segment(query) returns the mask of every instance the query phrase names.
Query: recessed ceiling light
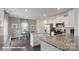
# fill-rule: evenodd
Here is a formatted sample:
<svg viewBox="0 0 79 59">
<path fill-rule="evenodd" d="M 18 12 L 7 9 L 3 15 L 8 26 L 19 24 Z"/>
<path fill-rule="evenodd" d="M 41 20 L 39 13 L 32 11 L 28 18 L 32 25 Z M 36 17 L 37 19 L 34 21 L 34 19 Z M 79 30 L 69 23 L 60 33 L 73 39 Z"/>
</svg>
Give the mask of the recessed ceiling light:
<svg viewBox="0 0 79 59">
<path fill-rule="evenodd" d="M 25 9 L 26 13 L 28 10 L 29 9 Z"/>
<path fill-rule="evenodd" d="M 43 14 L 43 16 L 46 16 L 46 14 Z"/>
</svg>

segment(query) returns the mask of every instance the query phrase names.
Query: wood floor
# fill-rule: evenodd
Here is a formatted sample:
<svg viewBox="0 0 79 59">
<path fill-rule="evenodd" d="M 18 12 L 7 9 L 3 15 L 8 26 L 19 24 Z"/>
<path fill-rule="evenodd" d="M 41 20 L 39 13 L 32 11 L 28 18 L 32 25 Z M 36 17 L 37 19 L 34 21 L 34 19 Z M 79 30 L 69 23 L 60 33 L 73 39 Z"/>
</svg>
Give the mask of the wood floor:
<svg viewBox="0 0 79 59">
<path fill-rule="evenodd" d="M 28 39 L 19 39 L 21 40 L 17 39 L 13 39 L 11 43 L 11 46 L 7 48 L 8 47 L 3 48 L 2 51 L 40 51 L 40 46 L 32 47 L 30 45 L 30 40 Z"/>
</svg>

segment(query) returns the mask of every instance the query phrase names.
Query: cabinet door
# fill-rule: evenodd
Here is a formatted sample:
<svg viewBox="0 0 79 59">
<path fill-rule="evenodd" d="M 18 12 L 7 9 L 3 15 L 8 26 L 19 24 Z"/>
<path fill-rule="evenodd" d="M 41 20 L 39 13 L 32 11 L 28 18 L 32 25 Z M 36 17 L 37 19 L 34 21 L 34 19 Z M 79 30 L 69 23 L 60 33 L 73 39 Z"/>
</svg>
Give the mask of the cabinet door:
<svg viewBox="0 0 79 59">
<path fill-rule="evenodd" d="M 64 16 L 65 20 L 65 27 L 74 27 L 74 10 L 71 11 L 67 13 L 69 14 L 65 17 Z"/>
<path fill-rule="evenodd" d="M 74 27 L 74 11 L 75 10 L 69 12 L 69 18 L 70 22 L 69 20 L 70 26 L 70 27 Z"/>
<path fill-rule="evenodd" d="M 62 16 L 60 16 L 56 18 L 56 23 L 63 23 L 64 21 L 64 17 Z"/>
<path fill-rule="evenodd" d="M 64 17 L 65 28 L 66 27 L 70 27 L 69 20 L 69 16 L 68 16 Z"/>
</svg>

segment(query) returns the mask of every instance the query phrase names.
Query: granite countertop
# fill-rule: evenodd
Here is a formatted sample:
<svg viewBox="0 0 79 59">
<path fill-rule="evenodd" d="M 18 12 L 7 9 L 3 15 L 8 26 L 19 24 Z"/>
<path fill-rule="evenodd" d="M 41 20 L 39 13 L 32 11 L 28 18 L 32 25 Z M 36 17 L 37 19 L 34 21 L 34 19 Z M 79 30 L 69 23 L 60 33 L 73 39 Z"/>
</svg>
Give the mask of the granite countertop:
<svg viewBox="0 0 79 59">
<path fill-rule="evenodd" d="M 54 46 L 59 49 L 65 51 L 79 51 L 79 46 L 77 44 L 78 39 L 79 41 L 78 37 L 71 36 L 61 35 L 57 35 L 55 36 L 42 38 L 40 40 L 45 42 L 53 46 Z"/>
</svg>

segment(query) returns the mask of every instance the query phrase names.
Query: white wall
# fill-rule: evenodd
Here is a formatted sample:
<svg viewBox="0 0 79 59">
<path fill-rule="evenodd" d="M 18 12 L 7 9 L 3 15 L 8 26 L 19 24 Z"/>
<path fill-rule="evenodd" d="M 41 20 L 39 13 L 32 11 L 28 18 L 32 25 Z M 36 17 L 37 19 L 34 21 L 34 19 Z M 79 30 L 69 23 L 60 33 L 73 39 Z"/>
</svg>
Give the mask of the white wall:
<svg viewBox="0 0 79 59">
<path fill-rule="evenodd" d="M 4 44 L 6 44 L 8 40 L 8 15 L 6 13 L 4 16 Z"/>
<path fill-rule="evenodd" d="M 0 40 L 4 41 L 0 43 L 4 44 L 2 45 L 6 45 L 5 44 L 8 39 L 8 15 L 6 13 L 5 15 L 4 8 L 0 8 L 0 23 L 1 21 L 0 28 Z"/>
<path fill-rule="evenodd" d="M 4 9 L 0 8 L 0 35 L 3 35 L 3 27 L 4 23 L 3 25 L 4 19 Z"/>
<path fill-rule="evenodd" d="M 10 17 L 8 19 L 8 24 L 9 36 L 11 35 L 13 37 L 17 35 L 19 31 L 20 34 L 21 32 L 21 27 L 20 18 Z M 13 24 L 17 24 L 17 28 L 13 28 L 12 25 Z"/>
<path fill-rule="evenodd" d="M 4 28 L 4 23 L 3 25 L 4 21 L 4 9 L 2 8 L 0 8 L 0 44 L 1 42 L 3 45 L 4 40 L 4 30 L 3 32 Z M 2 41 L 3 41 L 3 42 L 2 42 Z"/>
</svg>

